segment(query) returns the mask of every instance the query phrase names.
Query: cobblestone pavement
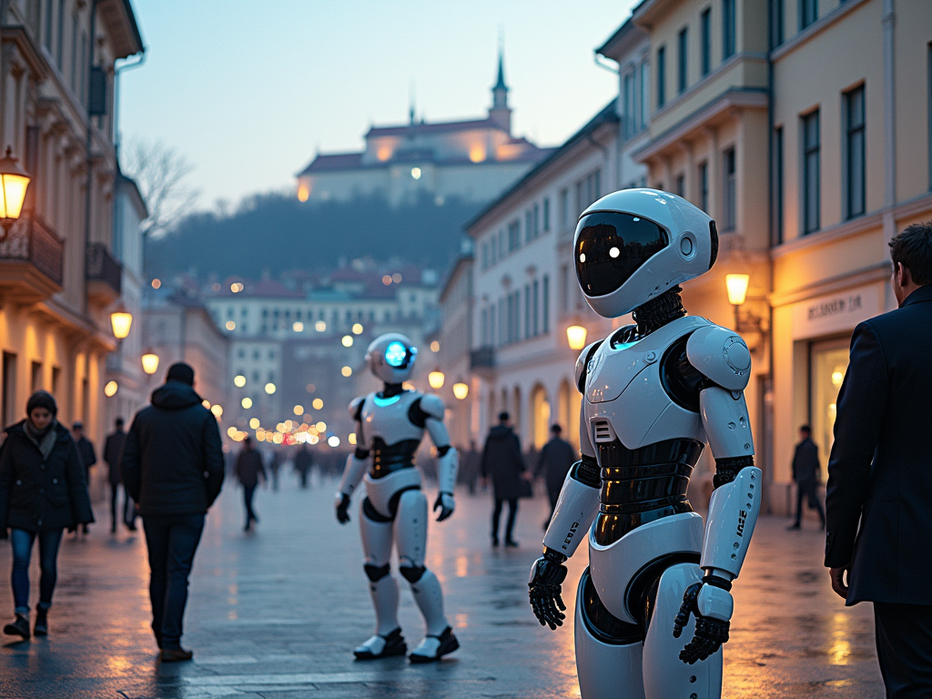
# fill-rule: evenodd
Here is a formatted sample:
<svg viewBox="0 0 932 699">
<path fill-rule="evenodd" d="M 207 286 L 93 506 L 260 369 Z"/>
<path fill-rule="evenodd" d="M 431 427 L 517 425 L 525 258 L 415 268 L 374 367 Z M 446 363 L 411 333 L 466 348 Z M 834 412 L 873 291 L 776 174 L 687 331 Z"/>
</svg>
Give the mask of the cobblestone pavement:
<svg viewBox="0 0 932 699">
<path fill-rule="evenodd" d="M 265 698 L 330 697 L 578 697 L 571 624 L 553 633 L 537 624 L 526 601 L 526 580 L 531 563 L 539 554 L 542 522 L 549 508 L 541 499 L 522 501 L 517 536 L 522 546 L 516 550 L 491 550 L 488 535 L 489 497 L 459 493 L 455 517 L 443 524 L 431 523 L 427 563 L 443 582 L 448 613 L 462 648 L 439 664 L 411 667 L 403 657 L 368 663 L 353 662 L 351 649 L 369 635 L 373 625 L 356 520 L 342 528 L 333 520 L 333 481 L 302 492 L 287 478 L 280 492 L 258 490 L 256 501 L 261 523 L 254 534 L 243 534 L 239 492 L 231 482 L 209 517 L 192 577 L 184 644 L 195 651 L 194 662 L 159 666 L 149 626 L 145 548 L 141 533 L 111 536 L 103 506 L 89 537 L 63 541 L 50 637 L 18 643 L 0 637 L 0 698 L 17 699 L 45 697 L 197 699 L 211 697 Z M 883 693 L 874 653 L 871 608 L 865 604 L 849 610 L 830 591 L 826 570 L 821 567 L 822 537 L 811 522 L 802 532 L 785 532 L 785 519 L 762 518 L 744 572 L 735 587 L 737 610 L 725 656 L 725 697 L 881 697 Z M 401 580 L 401 620 L 410 646 L 419 642 L 423 626 L 405 582 Z M 584 549 L 572 560 L 565 595 L 571 616 L 576 582 L 587 560 Z M 9 585 L 0 583 L 0 609 L 13 611 Z M 0 541 L 0 571 L 9 571 L 10 546 Z M 35 559 L 31 577 L 35 596 L 37 576 Z"/>
</svg>

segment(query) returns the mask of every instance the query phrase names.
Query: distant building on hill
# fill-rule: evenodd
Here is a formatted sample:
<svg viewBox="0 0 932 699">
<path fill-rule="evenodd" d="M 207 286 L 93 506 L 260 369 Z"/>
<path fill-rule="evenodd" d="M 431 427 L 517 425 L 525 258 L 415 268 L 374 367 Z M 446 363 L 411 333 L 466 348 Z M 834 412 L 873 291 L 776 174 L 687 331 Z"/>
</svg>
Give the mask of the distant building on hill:
<svg viewBox="0 0 932 699">
<path fill-rule="evenodd" d="M 394 206 L 427 193 L 440 205 L 446 197 L 460 197 L 469 201 L 487 201 L 497 196 L 553 150 L 540 148 L 525 138 L 513 136 L 511 132 L 511 109 L 508 104 L 502 57 L 500 53 L 496 85 L 492 89 L 493 102 L 486 118 L 462 121 L 432 123 L 416 119 L 412 108 L 408 124 L 372 127 L 365 136 L 366 146 L 363 152 L 318 154 L 298 176 L 297 195 L 301 201 L 349 200 L 355 197 L 377 194 L 385 196 Z"/>
</svg>

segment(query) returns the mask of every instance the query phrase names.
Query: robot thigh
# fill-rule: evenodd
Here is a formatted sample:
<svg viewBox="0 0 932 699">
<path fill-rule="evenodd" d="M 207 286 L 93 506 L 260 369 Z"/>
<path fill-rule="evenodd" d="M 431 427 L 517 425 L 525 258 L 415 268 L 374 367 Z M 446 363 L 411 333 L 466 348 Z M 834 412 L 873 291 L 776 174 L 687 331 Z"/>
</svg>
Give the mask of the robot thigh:
<svg viewBox="0 0 932 699">
<path fill-rule="evenodd" d="M 399 500 L 395 520 L 395 537 L 399 560 L 399 567 L 403 573 L 405 568 L 423 569 L 426 551 L 428 511 L 426 496 L 422 491 L 412 489 L 402 493 Z"/>
<path fill-rule="evenodd" d="M 642 635 L 639 626 L 622 621 L 611 615 L 598 597 L 587 568 L 581 577 L 578 588 L 575 618 L 575 646 L 577 671 L 582 699 L 644 699 L 642 672 Z"/>
<path fill-rule="evenodd" d="M 673 622 L 682 602 L 685 589 L 690 585 L 701 580 L 702 571 L 696 564 L 682 563 L 672 566 L 663 572 L 657 585 L 656 598 L 643 647 L 643 674 L 646 699 L 665 699 L 669 697 L 689 697 L 697 699 L 717 699 L 721 696 L 723 655 L 721 649 L 707 659 L 690 665 L 679 659 L 679 653 L 693 637 L 695 628 L 695 619 L 692 615 L 680 638 L 673 637 Z"/>
</svg>

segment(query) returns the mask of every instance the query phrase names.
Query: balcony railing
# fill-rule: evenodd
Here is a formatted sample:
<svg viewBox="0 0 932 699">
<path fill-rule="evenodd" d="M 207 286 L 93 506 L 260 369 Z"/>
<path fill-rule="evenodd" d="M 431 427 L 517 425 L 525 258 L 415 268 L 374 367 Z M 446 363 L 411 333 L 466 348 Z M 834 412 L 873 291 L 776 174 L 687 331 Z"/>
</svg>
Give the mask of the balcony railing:
<svg viewBox="0 0 932 699">
<path fill-rule="evenodd" d="M 25 215 L 11 228 L 7 237 L 0 244 L 0 286 L 18 291 L 23 301 L 33 301 L 46 298 L 61 290 L 63 283 L 64 255 L 64 243 L 48 225 L 36 214 Z"/>
<path fill-rule="evenodd" d="M 470 366 L 472 370 L 489 369 L 494 368 L 495 364 L 495 348 L 487 346 L 470 351 Z"/>
<path fill-rule="evenodd" d="M 121 292 L 122 266 L 110 253 L 106 246 L 102 243 L 88 243 L 86 250 L 86 278 L 89 283 L 88 290 L 90 296 L 101 296 L 104 303 L 118 298 Z"/>
</svg>

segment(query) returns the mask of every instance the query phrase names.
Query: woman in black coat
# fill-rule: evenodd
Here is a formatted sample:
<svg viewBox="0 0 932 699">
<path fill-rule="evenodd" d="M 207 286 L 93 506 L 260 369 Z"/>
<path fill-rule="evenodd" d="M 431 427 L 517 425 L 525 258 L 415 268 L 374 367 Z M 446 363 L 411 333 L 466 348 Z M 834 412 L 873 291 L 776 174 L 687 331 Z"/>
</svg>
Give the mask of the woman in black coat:
<svg viewBox="0 0 932 699">
<path fill-rule="evenodd" d="M 26 419 L 6 429 L 7 436 L 0 451 L 0 538 L 11 538 L 13 549 L 12 584 L 16 619 L 4 628 L 4 633 L 29 638 L 29 587 L 28 570 L 34 541 L 38 538 L 40 559 L 40 599 L 36 610 L 35 635 L 44 635 L 48 633 L 47 618 L 57 576 L 56 564 L 58 549 L 64 530 L 94 521 L 83 465 L 69 431 L 56 421 L 57 405 L 50 393 L 38 391 L 29 398 Z"/>
</svg>

